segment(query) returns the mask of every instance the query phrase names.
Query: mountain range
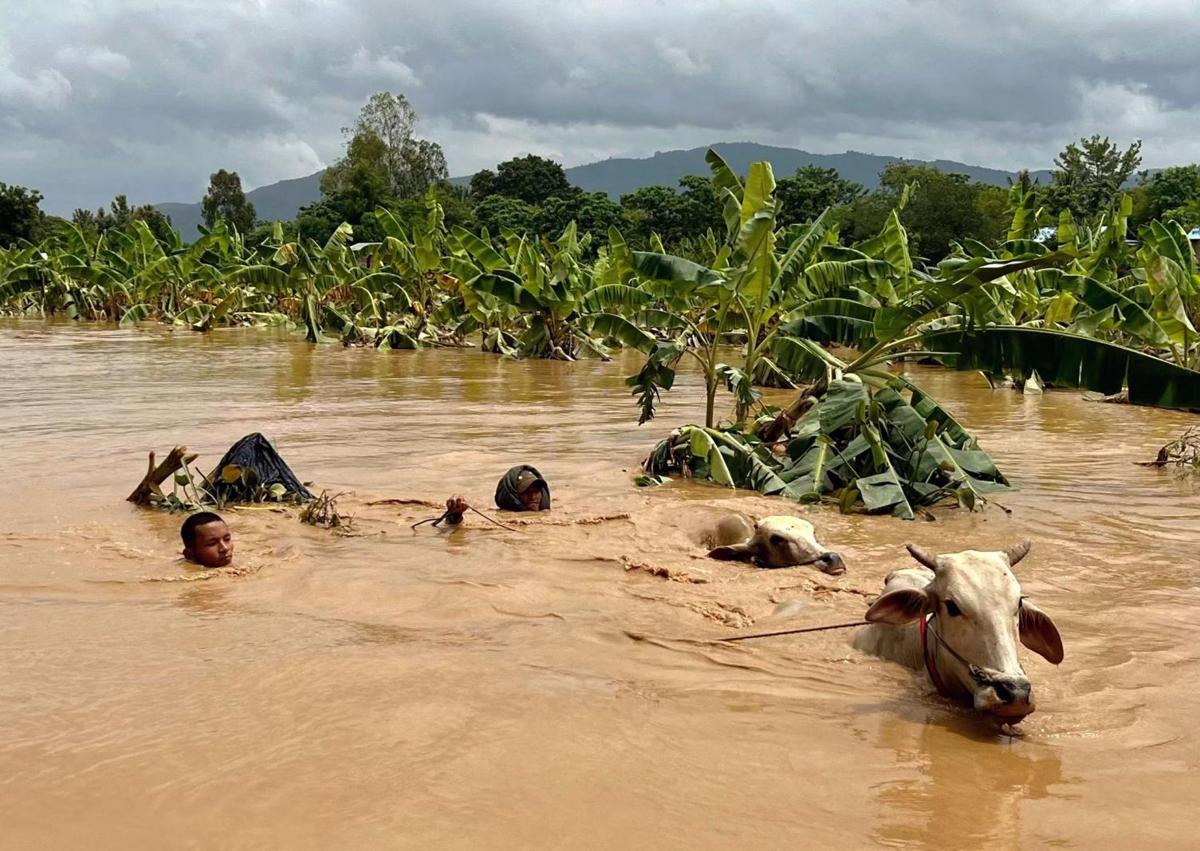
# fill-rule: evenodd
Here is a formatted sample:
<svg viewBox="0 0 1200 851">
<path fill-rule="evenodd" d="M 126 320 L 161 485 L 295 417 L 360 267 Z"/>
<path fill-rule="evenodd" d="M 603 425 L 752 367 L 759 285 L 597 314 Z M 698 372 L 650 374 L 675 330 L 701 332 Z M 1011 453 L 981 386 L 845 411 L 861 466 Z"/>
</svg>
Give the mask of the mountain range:
<svg viewBox="0 0 1200 851">
<path fill-rule="evenodd" d="M 766 160 L 771 162 L 777 177 L 789 175 L 802 166 L 811 165 L 836 169 L 842 178 L 857 182 L 869 189 L 877 188 L 880 173 L 887 164 L 898 161 L 932 166 L 942 171 L 967 174 L 974 181 L 1005 187 L 1017 173 L 947 160 L 925 161 L 850 151 L 839 154 L 815 154 L 801 150 L 746 142 L 737 142 L 673 151 L 660 151 L 647 158 L 614 158 L 565 169 L 566 176 L 573 184 L 588 192 L 605 192 L 616 201 L 620 195 L 648 185 L 677 186 L 679 179 L 687 175 L 710 173 L 703 157 L 708 147 L 715 147 L 737 172 L 744 173 L 751 162 Z M 322 171 L 307 176 L 286 180 L 256 188 L 246 194 L 261 220 L 291 220 L 301 207 L 320 199 L 319 183 Z M 156 208 L 170 217 L 174 226 L 188 239 L 194 238 L 202 221 L 201 204 L 197 203 L 157 203 Z M 1030 173 L 1034 179 L 1049 183 L 1051 172 L 1043 170 Z M 464 185 L 469 182 L 470 176 L 452 178 L 452 182 Z"/>
</svg>

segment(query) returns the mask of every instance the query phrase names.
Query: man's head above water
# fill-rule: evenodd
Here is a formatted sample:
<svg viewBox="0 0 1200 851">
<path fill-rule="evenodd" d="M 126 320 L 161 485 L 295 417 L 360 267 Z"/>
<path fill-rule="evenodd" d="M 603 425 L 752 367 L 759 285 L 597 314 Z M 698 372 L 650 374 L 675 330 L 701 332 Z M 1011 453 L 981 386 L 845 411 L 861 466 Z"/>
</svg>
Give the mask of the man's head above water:
<svg viewBox="0 0 1200 851">
<path fill-rule="evenodd" d="M 207 568 L 227 566 L 231 563 L 234 551 L 232 534 L 224 520 L 217 514 L 210 512 L 198 512 L 189 516 L 184 522 L 181 528 L 181 536 L 184 547 L 183 554 L 186 559 L 194 563 Z"/>
<path fill-rule="evenodd" d="M 537 475 L 528 471 L 523 471 L 518 475 L 516 488 L 519 499 L 527 511 L 541 511 L 543 495 L 546 491 L 545 482 Z"/>
<path fill-rule="evenodd" d="M 550 509 L 550 494 L 548 484 L 537 469 L 529 465 L 518 465 L 508 470 L 498 483 L 495 498 L 496 504 L 501 510 L 516 511 L 545 511 Z"/>
</svg>

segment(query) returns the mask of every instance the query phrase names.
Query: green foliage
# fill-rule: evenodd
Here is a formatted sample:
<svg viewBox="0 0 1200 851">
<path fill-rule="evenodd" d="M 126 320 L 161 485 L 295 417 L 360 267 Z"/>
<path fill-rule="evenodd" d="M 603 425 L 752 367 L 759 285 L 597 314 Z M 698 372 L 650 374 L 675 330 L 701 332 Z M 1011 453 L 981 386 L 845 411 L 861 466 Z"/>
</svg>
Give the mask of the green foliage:
<svg viewBox="0 0 1200 851">
<path fill-rule="evenodd" d="M 348 138 L 345 153 L 321 175 L 321 200 L 302 208 L 295 221 L 300 237 L 325 242 L 343 222 L 350 224 L 361 241 L 376 242 L 384 237 L 374 221 L 374 211 L 380 207 L 396 210 L 404 220 L 421 209 L 424 195 L 432 188 L 451 210 L 450 217 L 454 224 L 474 224 L 466 197 L 448 183 L 445 159 L 440 146 L 415 137 L 417 116 L 405 96 L 384 92 L 373 95 L 361 111 L 353 127 L 342 129 Z"/>
<path fill-rule="evenodd" d="M 711 181 L 700 176 L 685 176 L 680 182 L 683 192 L 664 186 L 647 186 L 622 196 L 620 206 L 624 222 L 623 231 L 634 245 L 648 248 L 654 235 L 666 244 L 679 246 L 690 240 L 700 239 L 707 233 L 720 231 L 723 227 L 721 205 Z"/>
<path fill-rule="evenodd" d="M 492 233 L 508 231 L 519 233 L 535 233 L 539 215 L 539 209 L 516 198 L 500 195 L 494 195 L 487 198 L 475 208 L 475 216 L 478 226 Z"/>
<path fill-rule="evenodd" d="M 39 237 L 43 225 L 44 217 L 39 205 L 43 197 L 39 192 L 22 186 L 10 185 L 0 182 L 0 246 L 8 246 L 20 241 L 33 241 Z"/>
<path fill-rule="evenodd" d="M 203 216 L 206 226 L 212 229 L 218 220 L 224 221 L 241 233 L 249 233 L 255 224 L 256 216 L 253 204 L 247 200 L 237 172 L 231 172 L 221 169 L 211 175 L 209 187 L 202 201 Z M 118 196 L 121 200 L 125 196 Z"/>
<path fill-rule="evenodd" d="M 340 217 L 339 221 L 359 224 L 366 214 L 398 197 L 394 192 L 390 170 L 392 154 L 383 138 L 370 130 L 361 130 L 349 140 L 344 156 L 322 174 L 320 184 L 322 196 L 321 203 Z"/>
<path fill-rule="evenodd" d="M 889 202 L 889 208 L 898 206 L 907 186 L 914 187 L 900 213 L 900 220 L 910 235 L 914 252 L 936 262 L 951 253 L 954 245 L 972 239 L 983 241 L 998 238 L 1008 218 L 1004 213 L 1006 207 L 997 204 L 992 188 L 970 181 L 966 175 L 945 173 L 931 167 L 892 163 L 881 174 L 881 193 Z M 984 213 L 991 213 L 993 217 L 989 222 Z"/>
<path fill-rule="evenodd" d="M 779 179 L 775 194 L 781 205 L 778 221 L 782 225 L 809 223 L 828 208 L 836 208 L 849 205 L 862 196 L 865 191 L 861 185 L 841 178 L 836 169 L 811 166 L 802 166 L 792 176 Z"/>
<path fill-rule="evenodd" d="M 551 160 L 533 154 L 499 163 L 494 177 L 480 177 L 478 182 L 472 180 L 472 194 L 481 197 L 500 195 L 521 200 L 527 204 L 535 206 L 541 205 L 551 198 L 564 198 L 580 191 L 568 181 L 561 165 Z"/>
<path fill-rule="evenodd" d="M 675 378 L 677 365 L 684 352 L 682 348 L 675 344 L 668 343 L 655 346 L 640 371 L 626 380 L 637 400 L 640 413 L 638 421 L 639 426 L 654 418 L 656 411 L 656 406 L 662 391 L 671 389 Z"/>
<path fill-rule="evenodd" d="M 538 210 L 535 217 L 533 232 L 545 235 L 562 233 L 571 223 L 575 223 L 581 235 L 591 236 L 593 247 L 598 248 L 600 243 L 606 239 L 609 229 L 622 224 L 621 208 L 611 201 L 605 193 L 584 193 L 580 192 L 564 197 L 550 197 Z"/>
<path fill-rule="evenodd" d="M 134 220 L 144 221 L 158 240 L 165 243 L 170 243 L 172 229 L 170 219 L 151 205 L 130 206 L 124 193 L 115 197 L 108 210 L 99 207 L 94 213 L 85 209 L 75 209 L 72 218 L 72 222 L 90 236 L 98 236 L 110 230 L 127 228 Z"/>
<path fill-rule="evenodd" d="M 1075 220 L 1087 220 L 1112 207 L 1124 184 L 1137 170 L 1141 162 L 1141 140 L 1136 141 L 1123 151 L 1107 137 L 1096 135 L 1070 143 L 1056 158 L 1053 184 L 1046 190 L 1045 203 L 1052 212 L 1068 211 Z"/>
<path fill-rule="evenodd" d="M 440 146 L 435 143 L 419 139 L 415 135 L 418 116 L 403 94 L 381 92 L 373 95 L 363 107 L 353 127 L 342 130 L 350 140 L 346 155 L 332 167 L 335 172 L 358 166 L 360 161 L 381 162 L 388 192 L 391 198 L 398 199 L 420 197 L 431 187 L 448 176 L 445 158 Z M 356 139 L 372 148 L 371 152 L 355 150 Z M 334 185 L 340 184 L 340 178 L 334 178 Z"/>
<path fill-rule="evenodd" d="M 750 489 L 807 503 L 831 497 L 846 511 L 859 504 L 866 512 L 881 512 L 912 520 L 920 509 L 950 498 L 968 509 L 981 507 L 987 494 L 1008 489 L 1007 481 L 976 442 L 915 386 L 900 378 L 836 379 L 796 424 L 780 453 L 751 433 L 685 426 L 657 445 L 648 458 L 644 469 L 651 475 L 681 474 L 710 479 L 729 487 Z"/>
<path fill-rule="evenodd" d="M 393 214 L 400 222 L 410 226 L 427 215 L 430 192 L 442 210 L 446 229 L 461 227 L 472 230 L 478 227 L 475 214 L 475 208 L 466 189 L 446 181 L 442 181 L 431 188 L 426 196 L 387 203 L 382 206 Z M 375 229 L 359 227 L 356 231 L 356 238 L 365 238 L 369 241 L 376 241 L 381 238 L 381 232 L 377 235 Z"/>
<path fill-rule="evenodd" d="M 494 189 L 496 176 L 494 172 L 488 169 L 483 169 L 472 176 L 469 185 L 469 193 L 472 200 L 477 203 L 482 201 L 491 195 L 497 194 Z"/>
<path fill-rule="evenodd" d="M 1177 222 L 1187 230 L 1200 225 L 1200 164 L 1191 164 L 1185 166 L 1169 167 L 1158 172 L 1142 185 L 1147 198 L 1144 207 L 1134 219 L 1141 221 L 1155 219 Z"/>
</svg>

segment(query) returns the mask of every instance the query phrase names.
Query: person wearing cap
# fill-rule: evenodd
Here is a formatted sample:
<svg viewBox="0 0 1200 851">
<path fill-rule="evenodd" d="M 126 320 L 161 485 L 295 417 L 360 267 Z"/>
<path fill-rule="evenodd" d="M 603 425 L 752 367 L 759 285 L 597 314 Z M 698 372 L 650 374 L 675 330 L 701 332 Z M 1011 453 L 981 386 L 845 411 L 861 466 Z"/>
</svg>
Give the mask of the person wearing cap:
<svg viewBox="0 0 1200 851">
<path fill-rule="evenodd" d="M 519 465 L 508 470 L 498 483 L 495 496 L 496 505 L 502 510 L 517 511 L 550 511 L 551 500 L 548 484 L 537 469 L 529 465 Z"/>
</svg>

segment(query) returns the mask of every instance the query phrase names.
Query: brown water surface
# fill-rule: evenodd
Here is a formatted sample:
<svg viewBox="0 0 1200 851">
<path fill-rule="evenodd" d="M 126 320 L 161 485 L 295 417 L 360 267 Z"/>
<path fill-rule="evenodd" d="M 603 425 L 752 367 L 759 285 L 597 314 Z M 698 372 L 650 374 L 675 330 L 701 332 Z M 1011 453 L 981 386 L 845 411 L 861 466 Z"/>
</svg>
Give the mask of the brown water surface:
<svg viewBox="0 0 1200 851">
<path fill-rule="evenodd" d="M 1200 762 L 1196 723 L 1200 644 L 1196 638 L 1200 503 L 1190 486 L 1161 471 L 1133 466 L 1195 420 L 1182 414 L 1084 402 L 1076 392 L 1028 396 L 988 388 L 978 376 L 923 369 L 912 372 L 970 426 L 1018 488 L 980 515 L 948 510 L 934 523 L 846 515 L 680 482 L 646 492 L 630 486 L 640 457 L 666 429 L 699 417 L 703 404 L 694 378 L 684 375 L 653 425 L 638 429 L 623 378 L 634 364 L 511 362 L 473 351 L 384 352 L 312 346 L 271 330 L 223 330 L 208 335 L 8 322 L 0 330 L 0 844 L 7 848 L 648 847 L 1194 848 Z M 1016 739 L 939 700 L 924 675 L 855 653 L 842 632 L 724 645 L 703 641 L 742 628 L 782 628 L 855 619 L 910 540 L 940 551 L 1006 546 L 1027 535 L 1036 545 L 1017 571 L 1025 591 L 1058 622 L 1068 653 L 1058 669 L 1023 651 L 1040 705 Z M 231 511 L 243 576 L 200 573 L 177 562 L 179 519 L 122 502 L 144 470 L 146 451 L 185 443 L 211 465 L 232 441 L 251 430 L 267 433 L 301 477 L 345 496 L 358 534 L 346 537 L 300 525 L 293 512 Z M 703 559 L 703 531 L 731 507 L 757 514 L 801 512 L 850 567 L 836 580 L 805 568 L 771 572 Z M 535 463 L 552 483 L 555 510 L 505 532 L 474 517 L 451 534 L 409 524 L 436 512 L 420 505 L 369 505 L 384 498 L 440 500 L 457 491 L 486 508 L 500 473 L 519 461 Z"/>
</svg>

